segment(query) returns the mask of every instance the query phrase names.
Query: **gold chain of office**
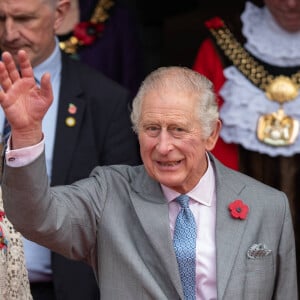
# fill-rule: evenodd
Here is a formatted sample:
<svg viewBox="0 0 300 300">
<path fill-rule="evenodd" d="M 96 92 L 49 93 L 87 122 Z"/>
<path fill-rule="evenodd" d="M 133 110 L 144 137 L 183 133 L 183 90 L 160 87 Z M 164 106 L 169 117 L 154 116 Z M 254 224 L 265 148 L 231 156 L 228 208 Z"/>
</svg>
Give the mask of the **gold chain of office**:
<svg viewBox="0 0 300 300">
<path fill-rule="evenodd" d="M 89 21 L 94 24 L 100 23 L 104 23 L 109 17 L 109 12 L 110 8 L 114 5 L 114 1 L 110 0 L 99 0 L 91 17 Z M 59 42 L 59 45 L 62 50 L 67 53 L 72 54 L 76 53 L 79 46 L 81 46 L 79 41 L 78 38 L 73 35 L 72 36 L 67 39 L 67 40 Z"/>
<path fill-rule="evenodd" d="M 248 53 L 236 39 L 223 21 L 223 26 L 216 28 L 209 28 L 215 39 L 217 44 L 228 58 L 232 61 L 233 65 L 249 80 L 260 89 L 264 91 L 268 99 L 279 103 L 279 109 L 275 112 L 261 115 L 258 119 L 256 132 L 258 140 L 270 146 L 276 147 L 293 145 L 299 135 L 300 124 L 298 120 L 290 116 L 285 114 L 283 107 L 283 103 L 294 100 L 298 96 L 300 84 L 300 70 L 289 77 L 283 75 L 275 76 L 271 74 L 256 60 Z"/>
<path fill-rule="evenodd" d="M 255 85 L 264 91 L 269 99 L 281 103 L 281 104 L 285 102 L 290 101 L 297 97 L 300 85 L 300 70 L 289 77 L 281 75 L 275 76 L 271 74 L 243 48 L 241 44 L 238 42 L 224 22 L 224 26 L 217 28 L 211 28 L 209 29 L 215 39 L 218 46 L 222 49 L 224 53 L 240 71 L 245 76 Z"/>
</svg>

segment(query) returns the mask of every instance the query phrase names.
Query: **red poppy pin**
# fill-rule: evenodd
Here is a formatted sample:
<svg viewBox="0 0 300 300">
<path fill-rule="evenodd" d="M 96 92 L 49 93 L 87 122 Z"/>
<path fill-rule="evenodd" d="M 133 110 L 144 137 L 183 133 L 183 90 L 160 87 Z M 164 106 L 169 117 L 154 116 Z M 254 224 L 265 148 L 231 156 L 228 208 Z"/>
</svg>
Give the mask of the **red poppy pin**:
<svg viewBox="0 0 300 300">
<path fill-rule="evenodd" d="M 72 114 L 76 114 L 77 110 L 77 108 L 73 103 L 69 103 L 68 110 L 69 113 Z"/>
<path fill-rule="evenodd" d="M 216 29 L 220 28 L 224 26 L 224 23 L 222 19 L 218 17 L 213 17 L 215 18 L 210 19 L 205 22 L 205 26 L 209 29 Z"/>
<path fill-rule="evenodd" d="M 243 201 L 238 199 L 234 201 L 229 204 L 229 209 L 232 217 L 234 218 L 243 220 L 246 219 L 247 215 L 249 211 L 249 207 L 245 204 L 244 205 Z"/>
</svg>

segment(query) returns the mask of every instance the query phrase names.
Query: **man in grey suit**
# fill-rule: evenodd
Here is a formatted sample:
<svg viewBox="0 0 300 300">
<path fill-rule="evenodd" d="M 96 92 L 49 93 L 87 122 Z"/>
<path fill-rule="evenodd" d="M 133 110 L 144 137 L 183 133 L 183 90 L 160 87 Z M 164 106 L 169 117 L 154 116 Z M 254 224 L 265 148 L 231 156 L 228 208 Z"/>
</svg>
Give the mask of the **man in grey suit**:
<svg viewBox="0 0 300 300">
<path fill-rule="evenodd" d="M 4 53 L 0 68 L 0 80 L 3 90 L 0 94 L 0 102 L 12 127 L 12 132 L 6 153 L 2 185 L 6 212 L 15 227 L 27 237 L 69 258 L 84 261 L 92 266 L 98 281 L 102 299 L 284 299 L 297 300 L 297 287 L 294 236 L 288 202 L 285 194 L 242 174 L 226 168 L 209 153 L 216 143 L 221 125 L 211 82 L 199 74 L 186 68 L 176 67 L 160 68 L 149 75 L 142 85 L 133 103 L 132 120 L 134 128 L 138 135 L 143 165 L 135 167 L 123 165 L 96 167 L 89 177 L 67 186 L 50 187 L 46 173 L 43 136 L 41 125 L 44 114 L 51 104 L 52 94 L 48 73 L 43 76 L 40 88 L 35 85 L 30 64 L 25 52 L 19 50 L 20 76 L 9 53 Z"/>
</svg>

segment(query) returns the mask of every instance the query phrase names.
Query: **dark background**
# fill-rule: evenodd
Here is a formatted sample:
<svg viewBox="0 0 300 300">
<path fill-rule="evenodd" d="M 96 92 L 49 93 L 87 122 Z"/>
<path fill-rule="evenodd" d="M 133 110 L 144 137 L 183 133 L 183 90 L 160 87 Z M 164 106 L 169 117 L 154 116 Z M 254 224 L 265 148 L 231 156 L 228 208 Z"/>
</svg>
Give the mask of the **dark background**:
<svg viewBox="0 0 300 300">
<path fill-rule="evenodd" d="M 224 1 L 220 0 L 172 0 L 120 0 L 131 8 L 135 13 L 140 23 L 142 46 L 143 44 L 145 72 L 146 74 L 160 66 L 178 65 L 191 67 L 196 56 L 196 54 L 201 42 L 207 33 L 203 25 L 205 20 L 216 15 L 229 16 L 239 14 L 245 6 L 245 0 L 228 0 Z M 261 1 L 255 0 L 256 3 Z"/>
<path fill-rule="evenodd" d="M 238 15 L 243 10 L 246 0 L 217 0 L 160 0 L 120 0 L 130 7 L 135 13 L 140 24 L 141 38 L 143 47 L 145 72 L 146 74 L 160 66 L 164 66 L 177 65 L 191 67 L 195 58 L 201 42 L 206 36 L 207 32 L 203 24 L 205 20 L 216 15 L 227 16 Z M 252 0 L 255 4 L 262 5 L 262 0 Z"/>
</svg>

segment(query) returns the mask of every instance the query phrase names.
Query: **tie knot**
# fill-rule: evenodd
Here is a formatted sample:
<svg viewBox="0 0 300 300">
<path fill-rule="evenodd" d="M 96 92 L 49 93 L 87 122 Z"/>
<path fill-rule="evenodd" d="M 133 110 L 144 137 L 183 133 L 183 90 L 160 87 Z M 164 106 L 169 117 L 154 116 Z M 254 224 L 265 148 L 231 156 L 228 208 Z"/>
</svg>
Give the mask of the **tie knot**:
<svg viewBox="0 0 300 300">
<path fill-rule="evenodd" d="M 183 194 L 183 195 L 178 196 L 176 199 L 176 200 L 180 205 L 183 208 L 188 208 L 189 206 L 189 196 Z"/>
</svg>

